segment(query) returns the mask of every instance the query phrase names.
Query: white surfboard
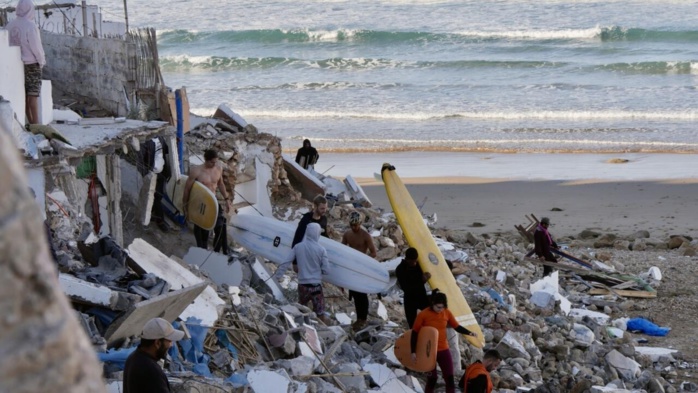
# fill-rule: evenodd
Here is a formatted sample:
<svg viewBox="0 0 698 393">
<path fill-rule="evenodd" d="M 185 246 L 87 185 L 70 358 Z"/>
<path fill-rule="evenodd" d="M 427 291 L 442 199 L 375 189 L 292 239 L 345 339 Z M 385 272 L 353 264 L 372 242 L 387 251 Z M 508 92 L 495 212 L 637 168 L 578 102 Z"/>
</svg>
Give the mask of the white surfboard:
<svg viewBox="0 0 698 393">
<path fill-rule="evenodd" d="M 323 277 L 325 281 L 340 287 L 364 293 L 380 293 L 390 284 L 389 275 L 387 271 L 380 263 L 369 256 L 331 239 L 320 237 L 320 243 L 327 251 L 330 264 L 329 274 Z M 284 263 L 290 259 L 292 254 L 291 246 L 296 228 L 295 224 L 261 216 L 237 214 L 233 216 L 229 224 L 228 233 L 237 243 L 251 252 L 278 264 Z"/>
</svg>

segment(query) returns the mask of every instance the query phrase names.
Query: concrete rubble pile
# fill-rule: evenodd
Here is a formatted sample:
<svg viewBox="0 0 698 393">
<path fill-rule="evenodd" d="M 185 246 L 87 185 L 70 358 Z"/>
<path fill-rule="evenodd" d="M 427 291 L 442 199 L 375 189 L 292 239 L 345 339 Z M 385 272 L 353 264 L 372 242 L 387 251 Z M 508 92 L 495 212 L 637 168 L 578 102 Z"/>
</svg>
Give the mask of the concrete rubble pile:
<svg viewBox="0 0 698 393">
<path fill-rule="evenodd" d="M 369 326 L 358 332 L 351 332 L 350 304 L 337 288 L 325 288 L 332 305 L 337 326 L 324 326 L 309 308 L 292 302 L 277 300 L 269 288 L 254 275 L 254 257 L 239 249 L 230 257 L 220 255 L 228 266 L 240 265 L 235 274 L 238 286 L 217 285 L 200 268 L 166 257 L 146 243 L 135 241 L 125 253 L 106 239 L 92 244 L 93 255 L 85 258 L 81 269 L 72 264 L 72 275 L 62 274 L 61 281 L 81 313 L 85 327 L 98 351 L 132 348 L 136 331 L 115 340 L 103 312 L 124 312 L 199 280 L 216 289 L 211 293 L 218 308 L 217 319 L 202 324 L 193 314 L 183 323 L 192 339 L 180 345 L 178 353 L 169 363 L 169 370 L 181 386 L 191 386 L 202 379 L 230 392 L 248 385 L 255 391 L 420 391 L 421 376 L 405 371 L 392 356 L 392 342 L 403 332 L 404 321 L 398 288 L 390 288 L 379 300 L 373 296 Z M 560 279 L 557 272 L 548 280 L 553 289 L 539 285 L 535 266 L 522 262 L 527 248 L 515 238 L 483 238 L 467 234 L 463 235 L 464 242 L 457 242 L 460 234 L 438 231 L 446 240 L 440 241 L 445 254 L 457 257 L 453 271 L 461 288 L 485 332 L 487 343 L 505 356 L 505 365 L 492 375 L 497 391 L 575 392 L 626 391 L 668 392 L 678 391 L 677 386 L 694 387 L 676 379 L 677 371 L 687 366 L 678 352 L 639 346 L 635 335 L 622 331 L 622 315 L 639 306 L 631 300 L 622 301 L 586 295 L 584 286 L 572 279 Z M 358 208 L 367 218 L 366 225 L 386 259 L 402 254 L 406 245 L 392 217 L 370 209 Z M 182 272 L 159 270 L 154 274 L 138 266 L 140 259 L 161 260 L 191 273 L 190 281 L 181 282 L 168 276 L 183 276 Z M 347 229 L 344 223 L 353 207 L 336 205 L 330 212 L 332 231 L 337 234 Z M 461 357 L 465 365 L 481 356 L 481 350 L 460 343 Z M 120 377 L 118 362 L 107 356 L 104 361 L 108 377 Z M 290 300 L 294 296 L 293 273 L 287 273 L 285 293 Z M 95 249 L 105 250 L 95 264 L 86 261 L 96 257 Z M 85 294 L 112 291 L 97 300 Z M 146 317 L 161 315 L 162 309 L 155 306 Z M 71 244 L 59 239 L 58 244 Z M 395 260 L 386 263 L 395 267 Z"/>
<path fill-rule="evenodd" d="M 253 391 L 306 392 L 421 391 L 426 376 L 404 370 L 393 355 L 392 344 L 405 328 L 400 289 L 393 285 L 378 296 L 371 295 L 370 324 L 356 332 L 351 329 L 353 306 L 342 290 L 326 283 L 325 294 L 334 325 L 327 326 L 307 307 L 296 303 L 295 273 L 288 271 L 278 285 L 270 276 L 276 268 L 239 248 L 226 256 L 191 246 L 184 255 L 169 256 L 142 238 L 135 238 L 123 248 L 109 237 L 97 238 L 65 196 L 58 190 L 47 193 L 60 203 L 46 205 L 62 285 L 103 363 L 110 390 L 117 392 L 125 358 L 134 350 L 140 329 L 149 318 L 162 317 L 175 322 L 188 336 L 170 351 L 167 367 L 176 391 Z M 669 392 L 698 390 L 695 384 L 680 377 L 693 367 L 676 351 L 639 345 L 643 336 L 628 332 L 625 323 L 630 312 L 643 310 L 641 302 L 611 295 L 589 296 L 587 281 L 561 270 L 542 280 L 539 268 L 524 257 L 531 247 L 514 232 L 480 237 L 471 233 L 434 229 L 434 234 L 485 334 L 487 349 L 494 348 L 505 356 L 504 365 L 492 375 L 497 392 Z M 259 161 L 269 166 L 270 213 L 288 219 L 299 216 L 311 206 L 289 184 L 282 163 L 280 141 L 271 135 L 256 132 L 251 125 L 225 127 L 207 122 L 186 138 L 193 165 L 207 147 L 218 149 L 234 170 L 226 171 L 226 182 L 238 188 L 260 175 Z M 584 230 L 576 239 L 557 239 L 579 255 L 621 273 L 625 266 L 613 260 L 615 250 L 673 249 L 687 257 L 697 249 L 696 241 L 682 235 L 659 241 L 642 232 L 626 238 Z M 328 212 L 331 238 L 340 240 L 352 211 L 362 212 L 364 226 L 375 240 L 379 259 L 390 271 L 394 270 L 408 246 L 394 216 L 376 209 L 336 203 Z M 482 357 L 482 351 L 459 340 L 461 364 L 456 364 L 459 376 L 465 366 Z M 653 271 L 643 275 L 652 287 L 661 285 L 661 272 Z M 174 234 L 162 234 L 164 245 Z M 246 151 L 251 146 L 259 146 L 259 153 Z M 241 138 L 228 137 L 241 130 Z"/>
</svg>

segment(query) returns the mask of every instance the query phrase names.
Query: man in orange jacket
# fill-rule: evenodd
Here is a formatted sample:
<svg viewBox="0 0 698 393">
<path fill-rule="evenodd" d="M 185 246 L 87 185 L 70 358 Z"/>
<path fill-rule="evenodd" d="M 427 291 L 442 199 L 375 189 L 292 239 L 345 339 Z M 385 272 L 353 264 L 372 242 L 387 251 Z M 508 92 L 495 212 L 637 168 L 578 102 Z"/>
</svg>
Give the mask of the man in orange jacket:
<svg viewBox="0 0 698 393">
<path fill-rule="evenodd" d="M 491 393 L 493 386 L 490 376 L 490 372 L 497 369 L 502 361 L 501 356 L 497 350 L 489 350 L 484 355 L 482 362 L 478 361 L 468 366 L 460 384 L 463 388 L 463 393 Z"/>
</svg>

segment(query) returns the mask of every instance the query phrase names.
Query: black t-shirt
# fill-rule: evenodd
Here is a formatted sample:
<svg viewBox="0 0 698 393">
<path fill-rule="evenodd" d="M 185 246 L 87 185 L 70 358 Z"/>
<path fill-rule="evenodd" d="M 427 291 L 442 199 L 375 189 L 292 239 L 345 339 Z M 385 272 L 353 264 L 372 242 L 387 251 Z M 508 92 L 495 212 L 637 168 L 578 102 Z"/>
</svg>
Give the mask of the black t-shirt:
<svg viewBox="0 0 698 393">
<path fill-rule="evenodd" d="M 127 359 L 124 370 L 123 379 L 123 393 L 170 393 L 171 391 L 167 378 L 159 364 L 151 357 L 140 349 L 136 349 Z"/>
<path fill-rule="evenodd" d="M 292 247 L 299 243 L 303 240 L 308 223 L 318 223 L 322 228 L 321 232 L 321 236 L 328 237 L 326 230 L 328 221 L 326 216 L 323 215 L 319 220 L 313 219 L 313 212 L 311 211 L 303 215 L 297 227 L 292 244 Z"/>
<path fill-rule="evenodd" d="M 424 288 L 423 272 L 419 264 L 412 266 L 405 260 L 403 260 L 396 269 L 395 274 L 399 285 L 404 293 L 404 297 L 417 300 L 422 300 L 427 299 L 426 289 Z"/>
</svg>

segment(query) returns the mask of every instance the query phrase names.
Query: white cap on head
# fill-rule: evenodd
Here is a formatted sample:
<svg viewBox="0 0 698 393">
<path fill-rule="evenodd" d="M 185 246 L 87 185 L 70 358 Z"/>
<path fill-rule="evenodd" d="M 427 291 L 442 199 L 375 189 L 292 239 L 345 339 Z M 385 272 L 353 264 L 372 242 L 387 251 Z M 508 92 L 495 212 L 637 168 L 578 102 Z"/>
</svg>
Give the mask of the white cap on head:
<svg viewBox="0 0 698 393">
<path fill-rule="evenodd" d="M 143 339 L 155 340 L 160 339 L 166 339 L 172 341 L 176 341 L 181 340 L 184 336 L 184 331 L 176 330 L 167 320 L 160 318 L 153 318 L 144 325 L 141 337 Z"/>
</svg>

